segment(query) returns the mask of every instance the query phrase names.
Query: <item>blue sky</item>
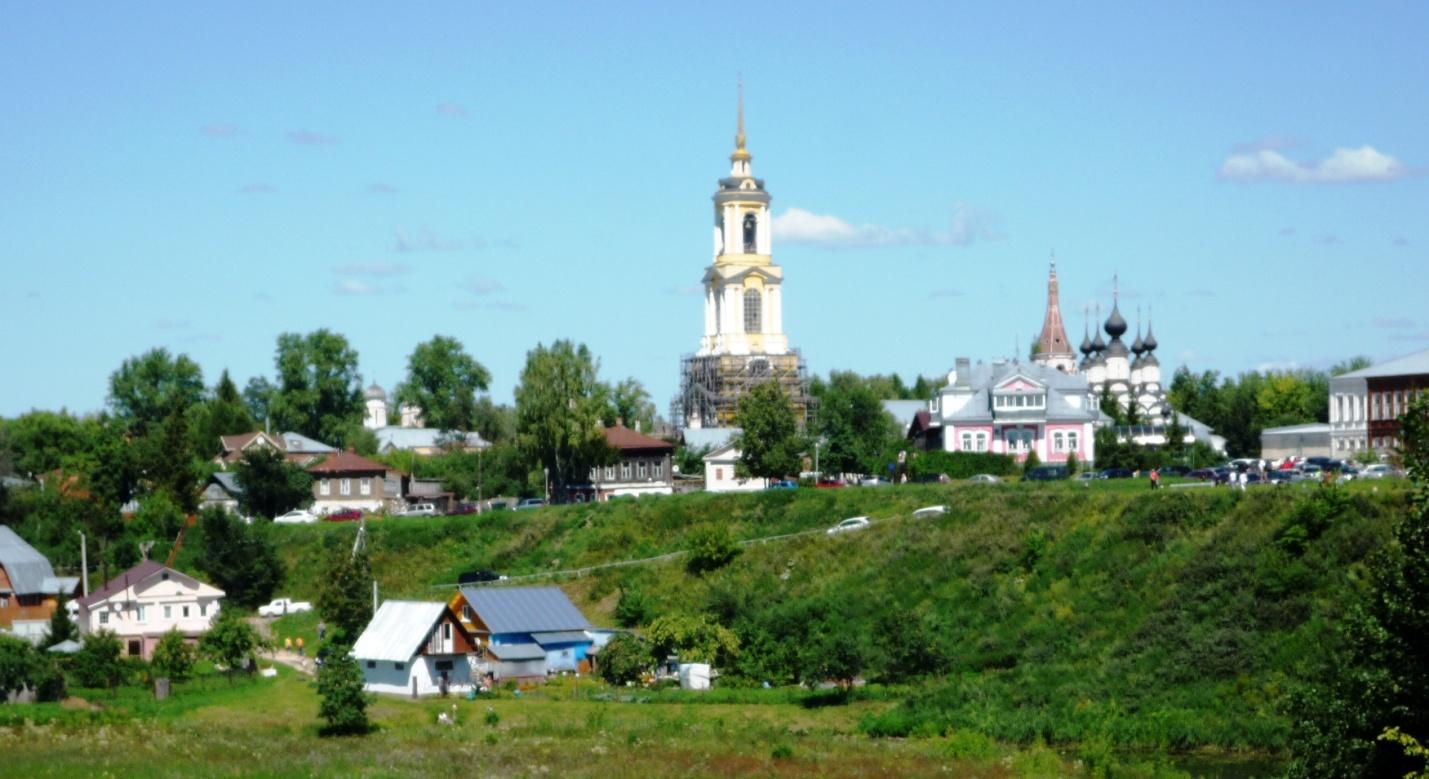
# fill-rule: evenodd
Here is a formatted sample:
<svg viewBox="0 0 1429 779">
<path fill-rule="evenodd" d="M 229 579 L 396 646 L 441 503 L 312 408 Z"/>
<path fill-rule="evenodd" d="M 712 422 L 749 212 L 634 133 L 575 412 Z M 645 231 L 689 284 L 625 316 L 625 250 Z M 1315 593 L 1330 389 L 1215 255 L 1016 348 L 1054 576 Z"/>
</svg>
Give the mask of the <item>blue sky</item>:
<svg viewBox="0 0 1429 779">
<path fill-rule="evenodd" d="M 1152 307 L 1163 365 L 1234 372 L 1262 366 L 1324 366 L 1356 353 L 1384 358 L 1428 347 L 1429 58 L 1423 55 L 1429 7 L 1418 3 L 1015 4 L 763 4 L 434 4 L 426 8 L 354 3 L 121 6 L 6 3 L 0 17 L 0 323 L 7 346 L 0 415 L 61 406 L 81 413 L 103 407 L 108 375 L 127 357 L 160 345 L 196 358 L 210 383 L 227 367 L 238 382 L 272 373 L 276 335 L 328 327 L 346 335 L 360 353 L 363 378 L 390 387 L 402 379 L 411 348 L 437 333 L 455 336 L 493 373 L 493 396 L 507 403 L 528 348 L 564 336 L 588 343 L 607 378 L 638 377 L 663 411 L 678 385 L 679 356 L 696 348 L 703 323 L 698 283 L 710 257 L 711 195 L 732 151 L 736 78 L 744 78 L 750 152 L 775 201 L 775 260 L 786 268 L 784 327 L 813 370 L 943 374 L 958 356 L 997 358 L 1032 340 L 1042 320 L 1047 259 L 1055 248 L 1072 339 L 1080 342 L 1084 303 L 1109 299 L 1113 274 L 1120 273 L 1124 314 Z"/>
</svg>

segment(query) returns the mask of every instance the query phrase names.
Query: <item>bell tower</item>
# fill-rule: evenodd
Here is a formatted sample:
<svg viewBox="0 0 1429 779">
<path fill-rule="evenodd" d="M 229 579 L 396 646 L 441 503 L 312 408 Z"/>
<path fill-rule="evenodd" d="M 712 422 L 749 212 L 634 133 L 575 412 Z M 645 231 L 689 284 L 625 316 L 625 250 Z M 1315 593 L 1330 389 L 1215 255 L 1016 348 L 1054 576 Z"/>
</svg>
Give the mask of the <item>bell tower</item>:
<svg viewBox="0 0 1429 779">
<path fill-rule="evenodd" d="M 734 150 L 730 157 L 731 167 L 730 176 L 719 180 L 719 187 L 713 196 L 714 210 L 713 259 L 703 278 L 705 301 L 704 333 L 698 354 L 784 354 L 788 352 L 788 340 L 782 329 L 782 269 L 773 263 L 770 205 L 771 198 L 762 181 L 752 175 L 752 155 L 747 151 L 741 87 Z"/>
<path fill-rule="evenodd" d="M 808 396 L 806 368 L 797 350 L 791 349 L 782 322 L 782 291 L 783 269 L 772 261 L 771 199 L 763 181 L 752 174 L 752 156 L 746 146 L 742 86 L 739 91 L 736 135 L 729 176 L 720 179 L 712 197 L 714 214 L 712 261 L 703 274 L 704 307 L 703 332 L 697 351 L 683 359 L 680 395 L 675 400 L 671 418 L 688 428 L 732 426 L 739 397 L 757 383 L 777 380 L 803 418 L 814 401 Z"/>
</svg>

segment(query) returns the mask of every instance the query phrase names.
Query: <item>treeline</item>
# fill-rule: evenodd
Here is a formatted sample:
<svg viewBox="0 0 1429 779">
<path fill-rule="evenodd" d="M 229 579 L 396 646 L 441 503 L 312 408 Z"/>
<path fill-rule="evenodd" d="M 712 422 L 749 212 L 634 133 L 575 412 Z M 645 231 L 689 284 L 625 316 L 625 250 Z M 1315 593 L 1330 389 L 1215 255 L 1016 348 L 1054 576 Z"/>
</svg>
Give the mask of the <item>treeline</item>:
<svg viewBox="0 0 1429 779">
<path fill-rule="evenodd" d="M 1372 362 L 1366 357 L 1356 357 L 1337 364 L 1327 371 L 1306 369 L 1283 371 L 1254 371 L 1223 377 L 1216 371 L 1195 372 L 1184 366 L 1176 370 L 1168 390 L 1168 399 L 1173 408 L 1207 424 L 1227 439 L 1227 452 L 1235 457 L 1254 456 L 1260 454 L 1260 434 L 1264 428 L 1328 421 L 1329 379 L 1334 376 L 1368 367 Z"/>
</svg>

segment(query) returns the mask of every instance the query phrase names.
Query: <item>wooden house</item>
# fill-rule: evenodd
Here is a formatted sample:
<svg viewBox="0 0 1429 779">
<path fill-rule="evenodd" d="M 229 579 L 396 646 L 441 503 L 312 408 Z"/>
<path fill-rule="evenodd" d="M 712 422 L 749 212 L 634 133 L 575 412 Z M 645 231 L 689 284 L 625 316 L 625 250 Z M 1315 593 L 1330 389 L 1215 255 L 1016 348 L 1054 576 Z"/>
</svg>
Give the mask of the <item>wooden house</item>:
<svg viewBox="0 0 1429 779">
<path fill-rule="evenodd" d="M 364 676 L 364 689 L 370 692 L 408 694 L 414 697 L 470 689 L 474 679 L 468 655 L 476 651 L 476 644 L 470 632 L 444 603 L 389 600 L 382 604 L 352 649 Z"/>
</svg>

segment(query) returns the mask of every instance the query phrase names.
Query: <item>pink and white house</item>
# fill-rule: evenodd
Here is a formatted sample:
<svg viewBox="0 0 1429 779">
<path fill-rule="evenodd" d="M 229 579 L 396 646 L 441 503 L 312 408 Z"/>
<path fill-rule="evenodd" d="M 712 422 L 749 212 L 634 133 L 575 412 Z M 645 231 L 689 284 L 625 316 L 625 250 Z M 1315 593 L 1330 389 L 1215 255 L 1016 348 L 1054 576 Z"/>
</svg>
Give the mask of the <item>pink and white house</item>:
<svg viewBox="0 0 1429 779">
<path fill-rule="evenodd" d="M 189 643 L 196 643 L 218 616 L 225 592 L 193 577 L 153 561 L 145 560 L 107 583 L 98 590 L 76 599 L 78 610 L 77 624 L 82 635 L 109 630 L 120 639 L 125 655 L 149 659 L 159 640 L 171 629 L 177 629 Z"/>
<path fill-rule="evenodd" d="M 946 384 L 929 403 L 930 427 L 941 428 L 942 448 L 947 451 L 987 452 L 1009 454 L 1021 461 L 1034 451 L 1043 463 L 1062 463 L 1074 452 L 1082 463 L 1094 460 L 1094 428 L 1101 418 L 1086 378 L 1045 364 L 1001 361 L 973 366 L 968 358 L 958 358 Z"/>
</svg>

